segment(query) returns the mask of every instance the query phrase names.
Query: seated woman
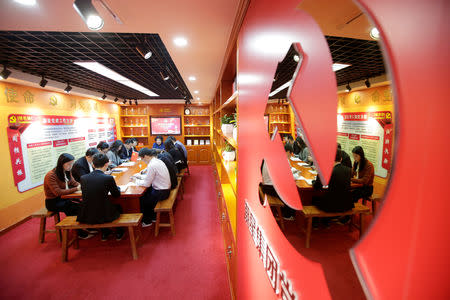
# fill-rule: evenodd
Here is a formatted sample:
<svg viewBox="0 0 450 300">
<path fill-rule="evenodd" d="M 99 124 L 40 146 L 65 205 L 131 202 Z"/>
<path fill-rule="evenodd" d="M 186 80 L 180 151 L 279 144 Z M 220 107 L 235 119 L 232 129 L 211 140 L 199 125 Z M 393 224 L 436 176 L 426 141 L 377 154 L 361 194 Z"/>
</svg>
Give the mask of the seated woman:
<svg viewBox="0 0 450 300">
<path fill-rule="evenodd" d="M 68 216 L 73 216 L 78 214 L 79 210 L 79 203 L 74 202 L 70 199 L 62 199 L 61 196 L 70 194 L 81 190 L 81 186 L 72 178 L 71 171 L 75 158 L 70 154 L 66 153 L 62 153 L 58 159 L 56 167 L 48 172 L 44 178 L 45 206 L 49 211 L 58 212 L 63 212 Z M 92 237 L 93 235 L 83 230 L 78 230 L 78 238 L 85 239 Z"/>
<path fill-rule="evenodd" d="M 152 148 L 155 149 L 164 150 L 165 148 L 164 144 L 163 143 L 163 137 L 161 136 L 157 136 L 155 139 L 155 143 L 154 143 Z"/>
<path fill-rule="evenodd" d="M 118 166 L 124 162 L 120 157 L 120 152 L 123 146 L 123 142 L 120 140 L 116 140 L 111 146 L 109 150 L 106 154 L 110 162 L 109 167 L 109 168 L 113 168 Z"/>
<path fill-rule="evenodd" d="M 100 142 L 99 142 L 96 148 L 102 153 L 105 154 L 108 152 L 109 148 L 109 144 L 103 141 L 102 141 Z"/>
<path fill-rule="evenodd" d="M 362 186 L 354 189 L 352 192 L 352 197 L 354 202 L 356 202 L 361 198 L 366 198 L 371 196 L 373 192 L 374 168 L 373 164 L 365 157 L 364 151 L 361 146 L 357 146 L 353 148 L 352 152 L 354 160 L 352 176 L 351 182 L 356 183 L 362 184 Z"/>
<path fill-rule="evenodd" d="M 297 137 L 296 141 L 300 149 L 299 150 L 299 158 L 303 161 L 308 163 L 312 163 L 312 158 L 310 155 L 309 149 L 308 148 L 306 144 L 301 137 Z"/>
<path fill-rule="evenodd" d="M 183 169 L 187 167 L 187 165 L 184 157 L 184 153 L 174 146 L 174 144 L 171 139 L 167 139 L 164 143 L 165 151 L 169 153 L 172 157 L 179 172 Z"/>
</svg>

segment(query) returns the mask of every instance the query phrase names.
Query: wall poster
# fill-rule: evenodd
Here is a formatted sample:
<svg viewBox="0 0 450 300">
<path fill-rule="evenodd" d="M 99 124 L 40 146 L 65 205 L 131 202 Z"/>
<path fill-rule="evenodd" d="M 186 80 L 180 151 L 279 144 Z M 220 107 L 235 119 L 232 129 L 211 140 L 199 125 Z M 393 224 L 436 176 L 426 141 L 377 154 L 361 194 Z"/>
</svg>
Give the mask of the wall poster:
<svg viewBox="0 0 450 300">
<path fill-rule="evenodd" d="M 375 171 L 375 175 L 386 178 L 390 170 L 392 154 L 393 135 L 392 112 L 388 111 L 377 111 L 373 112 L 365 112 L 343 113 L 338 113 L 338 135 L 337 140 L 341 145 L 342 149 L 349 154 L 353 163 L 353 158 L 351 154 L 352 149 L 356 146 L 362 146 L 366 157 L 369 161 L 373 163 Z"/>
<path fill-rule="evenodd" d="M 105 141 L 111 143 L 117 139 L 117 132 L 114 118 L 100 118 L 46 115 L 43 116 L 35 115 L 12 114 L 8 116 L 8 126 L 7 130 L 14 182 L 19 192 L 23 192 L 43 184 L 44 176 L 48 171 L 56 166 L 57 159 L 61 153 L 70 153 L 77 159 L 83 156 L 87 148 L 94 147 L 101 141 Z"/>
</svg>

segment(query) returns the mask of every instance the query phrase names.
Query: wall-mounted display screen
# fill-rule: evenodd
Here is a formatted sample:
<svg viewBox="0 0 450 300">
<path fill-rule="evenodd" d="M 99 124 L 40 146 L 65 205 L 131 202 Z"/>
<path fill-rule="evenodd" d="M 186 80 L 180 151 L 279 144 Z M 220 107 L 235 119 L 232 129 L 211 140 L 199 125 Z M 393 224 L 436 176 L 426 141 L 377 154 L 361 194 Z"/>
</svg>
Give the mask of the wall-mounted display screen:
<svg viewBox="0 0 450 300">
<path fill-rule="evenodd" d="M 177 116 L 175 117 L 152 117 L 150 118 L 151 124 L 151 135 L 181 135 L 181 117 Z"/>
</svg>

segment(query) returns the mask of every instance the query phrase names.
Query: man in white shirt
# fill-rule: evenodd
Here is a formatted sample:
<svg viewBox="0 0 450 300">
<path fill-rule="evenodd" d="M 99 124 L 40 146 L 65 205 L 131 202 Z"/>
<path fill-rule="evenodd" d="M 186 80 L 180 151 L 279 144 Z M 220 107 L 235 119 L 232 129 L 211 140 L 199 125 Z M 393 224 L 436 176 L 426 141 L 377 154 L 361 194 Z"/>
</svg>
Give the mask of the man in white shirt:
<svg viewBox="0 0 450 300">
<path fill-rule="evenodd" d="M 139 151 L 139 155 L 147 165 L 145 175 L 136 175 L 131 178 L 138 186 L 144 186 L 148 188 L 144 194 L 140 199 L 141 211 L 144 214 L 142 224 L 143 227 L 151 226 L 156 219 L 154 211 L 157 202 L 167 199 L 169 197 L 171 185 L 170 176 L 169 172 L 165 164 L 157 158 L 157 151 L 153 149 L 144 148 Z"/>
</svg>

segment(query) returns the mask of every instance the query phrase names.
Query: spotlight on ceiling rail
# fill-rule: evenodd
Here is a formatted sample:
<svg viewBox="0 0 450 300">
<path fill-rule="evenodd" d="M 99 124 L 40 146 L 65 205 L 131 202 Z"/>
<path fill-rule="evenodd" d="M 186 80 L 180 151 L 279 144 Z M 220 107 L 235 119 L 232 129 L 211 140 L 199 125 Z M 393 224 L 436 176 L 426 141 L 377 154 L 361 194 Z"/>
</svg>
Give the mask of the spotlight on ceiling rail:
<svg viewBox="0 0 450 300">
<path fill-rule="evenodd" d="M 350 92 L 351 91 L 351 87 L 349 83 L 348 83 L 346 87 L 346 92 Z"/>
<path fill-rule="evenodd" d="M 104 93 L 101 97 L 104 101 L 107 97 L 107 96 L 104 91 Z"/>
<path fill-rule="evenodd" d="M 74 8 L 81 17 L 86 24 L 90 30 L 95 30 L 95 31 L 99 30 L 104 26 L 104 22 L 93 5 L 91 0 L 75 0 L 73 4 Z"/>
<path fill-rule="evenodd" d="M 68 94 L 72 89 L 72 87 L 71 87 L 69 82 L 68 81 L 66 88 L 65 87 L 64 92 Z"/>
<path fill-rule="evenodd" d="M 135 105 L 138 105 L 138 101 L 139 100 L 135 99 Z"/>
<path fill-rule="evenodd" d="M 129 105 L 132 105 L 132 100 L 130 98 L 129 102 Z"/>
<path fill-rule="evenodd" d="M 149 48 L 145 43 L 141 43 L 136 46 L 136 49 L 141 55 L 143 57 L 146 59 L 148 59 L 152 56 L 152 52 Z"/>
<path fill-rule="evenodd" d="M 127 100 L 125 98 L 123 101 L 123 104 L 126 104 L 127 102 Z"/>
<path fill-rule="evenodd" d="M 370 84 L 368 77 L 365 82 L 366 87 L 369 88 L 371 87 L 371 82 Z"/>
<path fill-rule="evenodd" d="M 169 75 L 164 74 L 163 70 L 162 72 L 161 70 L 160 74 L 163 80 L 166 81 L 170 79 Z"/>
<path fill-rule="evenodd" d="M 379 30 L 375 27 L 373 27 L 370 31 L 370 37 L 375 40 L 379 40 L 380 36 Z"/>
<path fill-rule="evenodd" d="M 5 79 L 5 80 L 10 76 L 11 72 L 11 71 L 6 68 L 6 66 L 5 64 L 2 72 L 0 72 L 0 80 Z"/>
<path fill-rule="evenodd" d="M 117 96 L 114 98 L 114 102 L 117 102 L 119 100 Z"/>
<path fill-rule="evenodd" d="M 47 84 L 48 82 L 44 77 L 44 75 L 42 75 L 42 78 L 39 84 L 43 89 Z"/>
</svg>

